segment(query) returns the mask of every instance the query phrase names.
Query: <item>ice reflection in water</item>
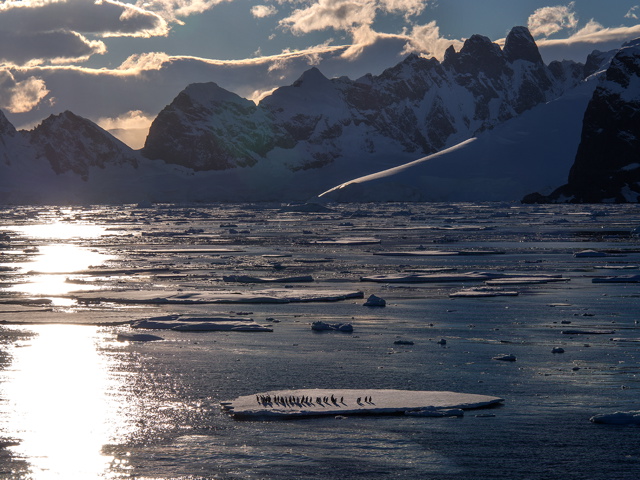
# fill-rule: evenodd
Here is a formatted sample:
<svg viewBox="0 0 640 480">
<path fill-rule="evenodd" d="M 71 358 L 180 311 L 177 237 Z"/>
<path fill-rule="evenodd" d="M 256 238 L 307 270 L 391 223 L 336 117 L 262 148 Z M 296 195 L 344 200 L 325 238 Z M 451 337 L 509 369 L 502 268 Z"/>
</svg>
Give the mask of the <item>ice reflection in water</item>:
<svg viewBox="0 0 640 480">
<path fill-rule="evenodd" d="M 103 445 L 116 441 L 131 433 L 135 416 L 134 406 L 122 404 L 120 379 L 112 374 L 114 359 L 101 353 L 97 348 L 102 336 L 95 327 L 64 325 L 45 325 L 32 328 L 35 334 L 29 339 L 12 347 L 9 352 L 12 358 L 7 370 L 0 372 L 0 382 L 2 386 L 0 419 L 3 435 L 20 443 L 10 449 L 16 458 L 25 460 L 31 467 L 31 479 L 75 479 L 116 478 L 108 474 L 114 459 L 102 454 Z"/>
</svg>

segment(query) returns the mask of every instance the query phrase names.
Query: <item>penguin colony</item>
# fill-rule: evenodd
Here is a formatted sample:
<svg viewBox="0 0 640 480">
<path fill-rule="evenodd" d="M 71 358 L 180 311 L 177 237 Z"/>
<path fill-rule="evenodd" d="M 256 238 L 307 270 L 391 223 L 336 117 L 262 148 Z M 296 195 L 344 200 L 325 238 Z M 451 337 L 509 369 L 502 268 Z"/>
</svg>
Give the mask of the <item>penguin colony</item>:
<svg viewBox="0 0 640 480">
<path fill-rule="evenodd" d="M 281 396 L 261 395 L 256 395 L 257 404 L 266 407 L 271 407 L 275 405 L 289 407 L 297 406 L 297 407 L 318 405 L 322 407 L 327 406 L 334 406 L 347 405 L 344 401 L 344 397 L 340 397 L 339 399 L 333 395 L 313 398 L 309 396 L 304 396 L 300 397 L 296 396 Z M 365 396 L 356 398 L 356 403 L 361 406 L 365 404 L 373 405 L 374 403 L 371 396 Z"/>
</svg>

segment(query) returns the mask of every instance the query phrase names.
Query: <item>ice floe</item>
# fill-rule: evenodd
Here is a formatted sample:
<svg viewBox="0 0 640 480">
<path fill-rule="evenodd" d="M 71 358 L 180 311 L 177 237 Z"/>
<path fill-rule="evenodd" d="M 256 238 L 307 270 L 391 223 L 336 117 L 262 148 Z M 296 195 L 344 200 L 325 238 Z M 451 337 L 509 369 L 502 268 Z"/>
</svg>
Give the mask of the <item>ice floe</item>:
<svg viewBox="0 0 640 480">
<path fill-rule="evenodd" d="M 609 334 L 613 334 L 616 332 L 613 330 L 605 330 L 583 329 L 571 329 L 569 330 L 562 330 L 561 333 L 567 335 L 588 335 Z"/>
<path fill-rule="evenodd" d="M 640 275 L 621 275 L 619 276 L 614 276 L 594 278 L 592 279 L 592 283 L 640 283 Z"/>
<path fill-rule="evenodd" d="M 354 246 L 380 244 L 382 240 L 371 237 L 347 237 L 343 238 L 337 239 L 320 240 L 316 240 L 309 242 L 310 244 L 323 245 L 350 245 Z"/>
<path fill-rule="evenodd" d="M 280 390 L 264 392 L 239 397 L 233 400 L 221 402 L 222 408 L 236 418 L 257 417 L 281 417 L 285 418 L 326 415 L 381 414 L 392 414 L 414 412 L 424 412 L 423 416 L 433 416 L 438 412 L 446 412 L 455 409 L 465 410 L 481 408 L 499 404 L 503 402 L 502 398 L 492 396 L 444 391 L 417 391 L 386 389 L 303 389 L 299 390 Z"/>
<path fill-rule="evenodd" d="M 374 252 L 374 255 L 385 256 L 464 256 L 487 255 L 493 255 L 504 254 L 504 251 L 484 250 L 462 250 L 458 251 L 450 250 L 418 250 L 416 251 L 400 251 L 378 252 Z"/>
<path fill-rule="evenodd" d="M 122 333 L 118 333 L 116 337 L 116 341 L 125 342 L 127 341 L 132 342 L 143 342 L 156 341 L 163 340 L 163 338 L 155 335 L 147 334 L 136 334 Z"/>
<path fill-rule="evenodd" d="M 257 323 L 252 319 L 248 318 L 210 317 L 191 317 L 175 315 L 155 317 L 134 322 L 131 326 L 137 329 L 170 330 L 179 331 L 231 331 L 254 332 L 273 332 L 272 328 Z"/>
<path fill-rule="evenodd" d="M 609 255 L 605 252 L 597 251 L 596 250 L 588 249 L 589 250 L 585 250 L 574 253 L 574 257 L 579 258 L 592 258 L 605 257 Z"/>
<path fill-rule="evenodd" d="M 71 297 L 81 302 L 108 302 L 130 304 L 253 304 L 319 302 L 339 301 L 348 299 L 363 298 L 364 294 L 359 291 L 349 291 L 325 289 L 305 289 L 283 288 L 277 289 L 246 291 L 211 290 L 207 291 L 166 291 L 144 290 L 107 291 L 80 293 L 74 293 Z"/>
<path fill-rule="evenodd" d="M 310 275 L 299 276 L 283 277 L 278 278 L 272 277 L 257 277 L 246 275 L 231 275 L 229 276 L 223 276 L 223 280 L 226 282 L 249 283 L 294 283 L 313 282 L 314 278 Z"/>
<path fill-rule="evenodd" d="M 497 274 L 486 272 L 471 272 L 467 273 L 450 273 L 428 274 L 411 274 L 407 275 L 401 274 L 362 276 L 359 281 L 366 282 L 389 283 L 428 283 L 451 282 L 476 281 L 485 281 L 494 278 L 499 278 L 503 276 L 502 274 Z"/>
<path fill-rule="evenodd" d="M 449 294 L 449 297 L 455 298 L 474 297 L 485 297 L 508 296 L 518 296 L 520 292 L 512 290 L 504 290 L 499 288 L 489 287 L 479 287 L 473 288 L 465 289 L 455 292 Z"/>
<path fill-rule="evenodd" d="M 504 354 L 493 357 L 494 361 L 495 360 L 503 361 L 514 362 L 516 361 L 516 356 L 512 354 Z"/>
<path fill-rule="evenodd" d="M 640 411 L 630 411 L 626 412 L 617 412 L 609 414 L 599 414 L 592 417 L 589 420 L 593 423 L 615 425 L 640 425 Z"/>
</svg>

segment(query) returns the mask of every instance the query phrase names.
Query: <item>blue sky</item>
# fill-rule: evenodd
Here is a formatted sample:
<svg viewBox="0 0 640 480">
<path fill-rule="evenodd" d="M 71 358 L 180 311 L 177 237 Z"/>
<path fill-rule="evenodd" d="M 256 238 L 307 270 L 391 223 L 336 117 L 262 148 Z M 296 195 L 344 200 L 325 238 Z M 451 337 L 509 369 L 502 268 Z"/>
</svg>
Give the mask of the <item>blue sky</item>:
<svg viewBox="0 0 640 480">
<path fill-rule="evenodd" d="M 412 52 L 439 58 L 450 44 L 459 50 L 464 40 L 477 32 L 499 43 L 514 25 L 528 25 L 546 61 L 565 58 L 583 62 L 590 51 L 611 49 L 632 38 L 640 37 L 640 0 L 575 0 L 571 1 L 501 0 L 268 0 L 255 2 L 236 0 L 7 0 L 0 4 L 0 108 L 19 129 L 31 127 L 50 114 L 68 110 L 96 121 L 106 128 L 137 132 L 136 146 L 152 118 L 189 83 L 211 81 L 254 101 L 274 88 L 291 83 L 305 70 L 315 65 L 329 77 L 344 75 L 354 78 L 369 72 L 377 74 Z"/>
</svg>

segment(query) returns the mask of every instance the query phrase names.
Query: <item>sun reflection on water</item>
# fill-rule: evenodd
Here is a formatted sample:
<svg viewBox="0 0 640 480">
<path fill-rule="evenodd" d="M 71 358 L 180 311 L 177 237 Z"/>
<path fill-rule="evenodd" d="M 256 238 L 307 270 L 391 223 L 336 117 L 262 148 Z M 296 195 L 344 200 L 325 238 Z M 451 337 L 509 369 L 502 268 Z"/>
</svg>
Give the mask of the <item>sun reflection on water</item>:
<svg viewBox="0 0 640 480">
<path fill-rule="evenodd" d="M 131 432 L 132 412 L 128 412 L 117 393 L 121 379 L 111 373 L 114 361 L 97 349 L 101 334 L 95 327 L 67 325 L 44 325 L 34 327 L 35 336 L 9 349 L 12 359 L 10 366 L 0 373 L 1 394 L 0 419 L 3 434 L 20 442 L 11 449 L 15 457 L 25 459 L 31 465 L 31 479 L 70 479 L 121 478 L 109 472 L 113 458 L 102 453 L 103 446 Z"/>
</svg>

